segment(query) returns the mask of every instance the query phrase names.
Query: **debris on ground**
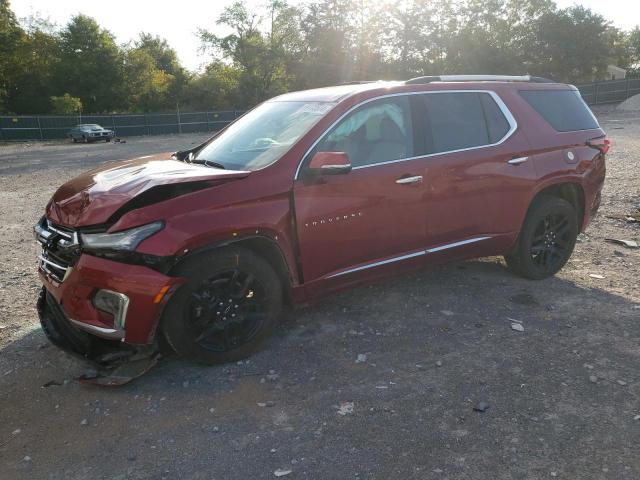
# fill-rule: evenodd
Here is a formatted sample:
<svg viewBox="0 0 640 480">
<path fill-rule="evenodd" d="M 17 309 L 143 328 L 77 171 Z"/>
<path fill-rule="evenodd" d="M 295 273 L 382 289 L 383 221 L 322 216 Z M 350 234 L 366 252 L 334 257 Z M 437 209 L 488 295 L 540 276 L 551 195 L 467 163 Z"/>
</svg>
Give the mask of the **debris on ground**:
<svg viewBox="0 0 640 480">
<path fill-rule="evenodd" d="M 637 242 L 630 240 L 619 239 L 609 238 L 605 238 L 605 241 L 616 244 L 624 246 L 630 248 L 640 248 L 640 246 Z"/>
<path fill-rule="evenodd" d="M 53 380 L 51 380 L 42 385 L 42 388 L 47 388 L 51 386 L 60 386 L 64 385 L 60 382 Z"/>
<path fill-rule="evenodd" d="M 589 274 L 589 277 L 596 279 L 605 279 L 605 276 L 600 274 Z"/>
<path fill-rule="evenodd" d="M 340 415 L 344 416 L 352 414 L 354 410 L 354 403 L 352 402 L 342 402 L 339 407 L 337 413 Z"/>
<path fill-rule="evenodd" d="M 512 321 L 511 325 L 511 329 L 520 332 L 524 332 L 524 326 L 520 323 L 513 321 Z"/>
<path fill-rule="evenodd" d="M 358 354 L 355 363 L 365 363 L 367 360 L 367 355 L 365 354 Z"/>
<path fill-rule="evenodd" d="M 277 477 L 282 477 L 288 475 L 292 473 L 292 470 L 288 469 L 287 470 L 283 469 L 278 469 L 274 472 L 274 476 Z"/>
<path fill-rule="evenodd" d="M 631 223 L 639 223 L 640 221 L 640 210 L 630 214 L 617 214 L 607 215 L 607 218 L 624 221 Z"/>
<path fill-rule="evenodd" d="M 435 364 L 437 367 L 441 367 L 443 365 L 442 361 L 439 360 L 435 362 Z"/>
<path fill-rule="evenodd" d="M 589 381 L 592 383 L 597 383 L 598 379 L 599 378 L 595 375 L 590 375 L 589 377 Z"/>
<path fill-rule="evenodd" d="M 476 404 L 473 408 L 473 411 L 481 412 L 485 412 L 486 410 L 490 408 L 490 406 L 487 402 L 481 401 L 480 402 Z"/>
</svg>

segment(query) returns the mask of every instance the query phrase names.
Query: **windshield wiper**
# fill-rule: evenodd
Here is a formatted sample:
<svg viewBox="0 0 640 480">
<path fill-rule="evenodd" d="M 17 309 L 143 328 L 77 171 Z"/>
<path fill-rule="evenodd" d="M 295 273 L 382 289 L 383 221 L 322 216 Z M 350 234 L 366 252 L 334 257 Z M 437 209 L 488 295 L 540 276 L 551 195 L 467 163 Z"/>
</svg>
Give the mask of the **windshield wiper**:
<svg viewBox="0 0 640 480">
<path fill-rule="evenodd" d="M 209 160 L 203 159 L 196 159 L 198 160 L 193 160 L 192 163 L 201 164 L 205 164 L 203 165 L 221 169 L 225 169 L 225 166 L 217 162 Z"/>
</svg>

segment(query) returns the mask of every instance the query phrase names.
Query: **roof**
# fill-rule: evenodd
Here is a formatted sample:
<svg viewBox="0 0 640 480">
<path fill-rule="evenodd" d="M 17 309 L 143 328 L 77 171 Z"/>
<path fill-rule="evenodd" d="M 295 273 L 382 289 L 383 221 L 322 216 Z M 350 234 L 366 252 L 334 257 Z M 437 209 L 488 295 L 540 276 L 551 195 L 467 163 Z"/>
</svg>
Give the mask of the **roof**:
<svg viewBox="0 0 640 480">
<path fill-rule="evenodd" d="M 360 93 L 364 91 L 394 86 L 399 86 L 404 84 L 404 82 L 393 82 L 378 81 L 355 84 L 347 84 L 313 89 L 288 93 L 279 96 L 272 99 L 274 101 L 306 101 L 319 102 L 336 103 L 346 97 L 356 93 Z"/>
<path fill-rule="evenodd" d="M 541 88 L 560 89 L 573 88 L 565 84 L 557 83 L 543 78 L 526 75 L 522 76 L 490 75 L 444 75 L 442 76 L 434 76 L 418 77 L 405 81 L 388 81 L 356 82 L 340 85 L 287 93 L 274 98 L 269 101 L 295 101 L 316 102 L 337 103 L 346 98 L 354 95 L 377 90 L 382 91 L 390 89 L 400 92 L 441 89 L 454 87 L 459 89 L 480 88 L 489 84 L 498 84 L 505 88 L 515 85 L 519 87 L 525 85 L 529 88 Z"/>
</svg>

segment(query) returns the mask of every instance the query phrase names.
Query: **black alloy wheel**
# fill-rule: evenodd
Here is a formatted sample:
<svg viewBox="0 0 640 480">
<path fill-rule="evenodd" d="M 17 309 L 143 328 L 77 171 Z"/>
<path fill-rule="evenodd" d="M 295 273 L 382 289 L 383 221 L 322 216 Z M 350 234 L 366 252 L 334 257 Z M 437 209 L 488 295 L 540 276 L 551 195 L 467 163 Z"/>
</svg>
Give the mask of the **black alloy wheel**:
<svg viewBox="0 0 640 480">
<path fill-rule="evenodd" d="M 554 275 L 566 264 L 573 251 L 579 231 L 578 219 L 575 208 L 563 198 L 543 196 L 535 200 L 528 212 L 516 245 L 510 253 L 504 256 L 510 270 L 517 274 L 526 278 L 538 280 Z"/>
<path fill-rule="evenodd" d="M 546 273 L 554 272 L 559 270 L 558 265 L 561 261 L 563 265 L 567 256 L 567 251 L 573 247 L 572 238 L 571 222 L 564 210 L 556 213 L 551 213 L 539 221 L 534 231 L 530 249 L 530 253 L 533 263 Z"/>
<path fill-rule="evenodd" d="M 170 346 L 183 357 L 202 364 L 213 364 L 239 360 L 252 354 L 271 333 L 281 314 L 283 303 L 282 283 L 270 263 L 250 250 L 239 247 L 226 247 L 196 256 L 183 262 L 170 274 L 188 279 L 170 299 L 163 313 L 160 325 L 161 331 Z"/>
<path fill-rule="evenodd" d="M 221 272 L 201 283 L 199 287 L 191 293 L 191 297 L 186 307 L 186 316 L 187 328 L 198 345 L 207 350 L 215 352 L 227 352 L 239 346 L 250 342 L 260 330 L 268 315 L 268 306 L 266 300 L 266 290 L 259 280 L 251 273 L 237 269 Z"/>
</svg>

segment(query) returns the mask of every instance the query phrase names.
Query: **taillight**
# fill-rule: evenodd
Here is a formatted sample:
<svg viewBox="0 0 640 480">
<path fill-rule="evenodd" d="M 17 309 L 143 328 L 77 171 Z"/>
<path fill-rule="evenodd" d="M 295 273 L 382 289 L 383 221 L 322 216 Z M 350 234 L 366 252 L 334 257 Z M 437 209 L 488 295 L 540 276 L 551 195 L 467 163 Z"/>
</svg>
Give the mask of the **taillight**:
<svg viewBox="0 0 640 480">
<path fill-rule="evenodd" d="M 605 137 L 599 137 L 587 141 L 586 144 L 588 146 L 599 150 L 602 154 L 606 154 L 609 150 L 611 146 L 611 141 Z"/>
</svg>

